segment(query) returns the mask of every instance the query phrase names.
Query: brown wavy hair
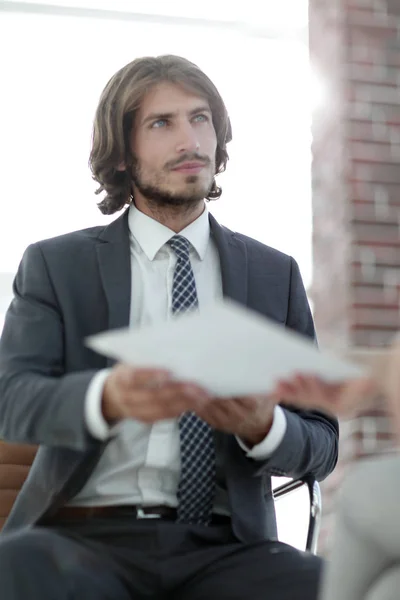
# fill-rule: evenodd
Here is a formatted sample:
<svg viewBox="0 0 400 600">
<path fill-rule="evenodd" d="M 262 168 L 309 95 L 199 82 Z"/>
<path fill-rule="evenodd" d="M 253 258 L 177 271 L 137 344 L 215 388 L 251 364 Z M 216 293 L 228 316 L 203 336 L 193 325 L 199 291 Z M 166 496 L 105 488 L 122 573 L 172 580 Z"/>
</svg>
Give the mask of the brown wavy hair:
<svg viewBox="0 0 400 600">
<path fill-rule="evenodd" d="M 217 144 L 215 160 L 216 164 L 215 174 L 225 171 L 228 158 L 226 147 L 232 136 L 230 123 L 226 107 L 217 89 L 210 79 L 193 63 L 181 57 L 170 55 L 155 57 L 146 57 L 137 59 L 123 67 L 110 79 L 102 93 L 95 115 L 92 138 L 92 146 L 89 163 L 93 178 L 100 185 L 95 194 L 106 192 L 104 199 L 97 204 L 103 214 L 112 214 L 120 210 L 133 200 L 132 192 L 131 167 L 134 161 L 130 148 L 130 138 L 135 119 L 135 115 L 146 93 L 155 85 L 164 81 L 178 84 L 206 98 L 211 108 L 213 123 L 216 132 Z M 216 201 L 221 195 L 222 189 L 216 184 L 215 177 L 207 199 Z M 121 171 L 116 167 L 125 162 L 126 170 Z"/>
</svg>

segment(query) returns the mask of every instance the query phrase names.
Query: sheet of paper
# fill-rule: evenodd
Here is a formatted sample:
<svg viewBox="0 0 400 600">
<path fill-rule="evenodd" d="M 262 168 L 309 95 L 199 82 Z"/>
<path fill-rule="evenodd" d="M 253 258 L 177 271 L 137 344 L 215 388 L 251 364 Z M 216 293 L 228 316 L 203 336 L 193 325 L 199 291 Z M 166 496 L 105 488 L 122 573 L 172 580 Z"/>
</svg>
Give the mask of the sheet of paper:
<svg viewBox="0 0 400 600">
<path fill-rule="evenodd" d="M 109 331 L 91 337 L 86 340 L 88 346 L 99 353 L 137 367 L 159 367 L 169 369 L 177 379 L 186 380 L 197 383 L 214 395 L 223 396 L 241 395 L 270 392 L 278 379 L 298 372 L 314 374 L 332 382 L 360 375 L 363 369 L 335 356 L 319 351 L 311 341 L 270 320 L 231 301 L 223 301 L 198 312 L 184 315 L 150 327 Z"/>
</svg>

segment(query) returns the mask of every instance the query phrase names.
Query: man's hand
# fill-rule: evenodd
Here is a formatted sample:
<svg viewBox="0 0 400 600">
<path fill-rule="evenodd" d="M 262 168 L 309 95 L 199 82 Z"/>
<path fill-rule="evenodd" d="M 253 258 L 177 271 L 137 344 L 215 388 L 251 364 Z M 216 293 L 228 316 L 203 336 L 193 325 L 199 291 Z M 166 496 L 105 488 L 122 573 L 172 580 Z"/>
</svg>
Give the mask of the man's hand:
<svg viewBox="0 0 400 600">
<path fill-rule="evenodd" d="M 389 412 L 393 415 L 397 434 L 400 440 L 400 335 L 393 343 L 390 348 L 380 349 L 350 349 L 346 355 L 348 359 L 358 363 L 368 370 L 366 376 L 351 380 L 338 384 L 329 384 L 315 377 L 298 374 L 279 383 L 273 392 L 287 402 L 302 407 L 312 409 L 321 409 L 341 417 L 349 417 L 378 396 L 386 397 Z"/>
<path fill-rule="evenodd" d="M 107 377 L 103 390 L 102 401 L 102 412 L 105 419 L 111 423 L 127 418 L 131 418 L 148 423 L 153 423 L 160 420 L 175 418 L 184 412 L 189 411 L 197 412 L 209 398 L 208 394 L 198 386 L 173 380 L 171 374 L 164 370 L 158 369 L 137 369 L 118 363 Z"/>
<path fill-rule="evenodd" d="M 251 446 L 261 442 L 268 433 L 273 421 L 273 412 L 276 401 L 268 396 L 254 396 L 235 398 L 213 398 L 197 385 L 175 381 L 167 371 L 159 369 L 137 369 L 119 364 L 112 369 L 105 382 L 102 399 L 102 410 L 104 418 L 111 423 L 130 417 L 150 424 L 163 419 L 177 418 L 183 413 L 189 411 L 194 412 L 215 429 L 238 435 L 244 442 Z"/>
<path fill-rule="evenodd" d="M 195 412 L 212 427 L 218 430 L 236 435 L 241 438 L 244 443 L 250 446 L 254 446 L 264 440 L 270 429 L 273 421 L 274 408 L 277 402 L 274 397 L 263 395 L 256 395 L 252 396 L 227 398 L 216 398 L 210 399 L 203 403 Z"/>
<path fill-rule="evenodd" d="M 369 400 L 373 399 L 379 392 L 376 381 L 372 378 L 367 377 L 349 380 L 344 383 L 336 384 L 327 383 L 316 377 L 303 375 L 298 374 L 291 378 L 279 382 L 274 391 L 275 394 L 289 404 L 309 409 L 323 410 L 338 416 L 350 416 L 362 404 Z"/>
</svg>

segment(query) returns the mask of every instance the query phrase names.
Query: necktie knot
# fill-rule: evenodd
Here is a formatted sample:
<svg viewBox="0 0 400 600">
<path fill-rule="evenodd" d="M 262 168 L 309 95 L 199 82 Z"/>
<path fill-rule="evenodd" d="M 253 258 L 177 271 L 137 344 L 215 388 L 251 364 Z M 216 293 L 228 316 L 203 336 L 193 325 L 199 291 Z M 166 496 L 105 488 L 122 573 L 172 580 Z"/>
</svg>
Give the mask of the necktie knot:
<svg viewBox="0 0 400 600">
<path fill-rule="evenodd" d="M 179 259 L 189 260 L 190 246 L 191 245 L 188 239 L 183 236 L 179 235 L 175 235 L 168 242 L 171 247 Z"/>
</svg>

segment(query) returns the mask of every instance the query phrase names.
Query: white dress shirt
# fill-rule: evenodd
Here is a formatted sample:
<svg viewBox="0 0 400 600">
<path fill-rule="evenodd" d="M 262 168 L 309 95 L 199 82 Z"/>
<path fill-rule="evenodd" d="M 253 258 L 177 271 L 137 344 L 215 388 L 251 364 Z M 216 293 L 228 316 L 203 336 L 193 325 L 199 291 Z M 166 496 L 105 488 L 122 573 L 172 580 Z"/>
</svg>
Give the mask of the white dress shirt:
<svg viewBox="0 0 400 600">
<path fill-rule="evenodd" d="M 103 417 L 101 411 L 101 399 L 103 386 L 109 370 L 104 368 L 92 379 L 87 392 L 85 410 L 87 426 L 92 435 L 101 440 L 106 440 L 111 432 L 116 435 L 108 444 L 97 465 L 82 490 L 70 501 L 69 505 L 111 505 L 128 504 L 177 506 L 177 491 L 180 474 L 180 450 L 179 427 L 177 419 L 162 420 L 151 425 L 132 419 L 124 420 L 111 429 Z M 132 281 L 130 318 L 130 327 L 138 327 L 166 320 L 171 317 L 173 275 L 177 257 L 167 242 L 175 235 L 173 231 L 141 212 L 132 204 L 128 217 L 130 237 Z M 190 258 L 195 279 L 200 311 L 206 306 L 222 298 L 222 285 L 220 263 L 217 248 L 211 236 L 207 208 L 200 217 L 179 233 L 191 242 Z M 281 442 L 286 429 L 286 418 L 281 408 L 276 406 L 272 428 L 264 441 L 250 450 L 239 439 L 238 442 L 249 457 L 259 461 L 268 458 Z M 227 493 L 218 488 L 214 504 L 215 512 L 229 513 Z"/>
</svg>

